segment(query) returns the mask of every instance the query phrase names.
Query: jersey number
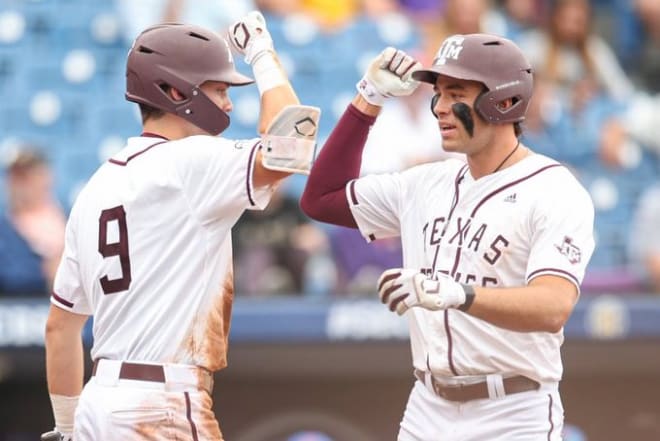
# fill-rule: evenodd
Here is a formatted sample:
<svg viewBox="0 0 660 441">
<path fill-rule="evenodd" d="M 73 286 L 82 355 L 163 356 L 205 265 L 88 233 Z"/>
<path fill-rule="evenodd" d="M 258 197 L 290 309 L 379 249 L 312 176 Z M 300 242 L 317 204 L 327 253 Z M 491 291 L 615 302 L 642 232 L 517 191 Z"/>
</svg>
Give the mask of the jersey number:
<svg viewBox="0 0 660 441">
<path fill-rule="evenodd" d="M 99 279 L 104 294 L 111 294 L 127 290 L 131 283 L 131 271 L 129 255 L 128 237 L 126 219 L 126 213 L 122 205 L 102 211 L 99 220 L 99 231 L 98 252 L 105 258 L 116 256 L 119 257 L 122 273 L 120 278 L 110 280 L 106 275 Z M 108 243 L 107 228 L 110 221 L 117 221 L 119 235 L 118 242 Z"/>
</svg>

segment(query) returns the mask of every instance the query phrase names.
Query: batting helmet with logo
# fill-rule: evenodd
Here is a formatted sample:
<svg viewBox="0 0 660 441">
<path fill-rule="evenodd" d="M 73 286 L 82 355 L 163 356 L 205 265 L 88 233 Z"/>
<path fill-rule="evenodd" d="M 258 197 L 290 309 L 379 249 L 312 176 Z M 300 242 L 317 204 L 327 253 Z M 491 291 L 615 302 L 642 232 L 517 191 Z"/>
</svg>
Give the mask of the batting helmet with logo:
<svg viewBox="0 0 660 441">
<path fill-rule="evenodd" d="M 207 81 L 224 82 L 234 86 L 239 86 L 254 83 L 252 79 L 236 71 L 228 43 L 218 34 L 198 26 L 179 24 L 160 24 L 147 29 L 136 38 L 128 54 L 126 77 L 126 100 L 145 104 L 163 111 L 176 114 L 215 136 L 229 127 L 229 116 L 215 104 L 200 90 L 200 86 Z M 174 101 L 168 94 L 169 87 L 177 88 L 186 98 L 182 101 Z"/>
<path fill-rule="evenodd" d="M 531 65 L 522 52 L 512 41 L 502 37 L 486 34 L 472 34 L 460 35 L 456 34 L 445 39 L 436 55 L 431 68 L 419 70 L 413 73 L 413 78 L 419 81 L 435 84 L 438 76 L 442 75 L 458 79 L 477 81 L 485 85 L 487 90 L 478 97 L 474 106 L 477 112 L 488 122 L 498 124 L 519 122 L 523 121 L 532 95 L 533 77 Z M 499 104 L 506 99 L 512 99 L 513 105 L 505 108 Z"/>
</svg>

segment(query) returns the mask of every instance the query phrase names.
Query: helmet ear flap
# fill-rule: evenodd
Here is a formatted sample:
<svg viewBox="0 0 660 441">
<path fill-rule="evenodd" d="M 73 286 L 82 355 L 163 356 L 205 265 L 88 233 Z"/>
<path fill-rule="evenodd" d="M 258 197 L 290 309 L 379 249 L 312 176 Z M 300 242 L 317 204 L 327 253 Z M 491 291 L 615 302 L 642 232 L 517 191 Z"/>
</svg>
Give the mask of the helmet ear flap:
<svg viewBox="0 0 660 441">
<path fill-rule="evenodd" d="M 479 94 L 475 100 L 474 105 L 474 109 L 477 115 L 484 120 L 488 122 L 493 122 L 491 118 L 487 117 L 483 110 L 484 106 L 488 106 L 488 90 L 484 90 L 481 94 Z"/>
<path fill-rule="evenodd" d="M 437 103 L 439 99 L 439 95 L 437 93 L 433 95 L 433 96 L 430 103 L 430 109 L 433 116 L 437 118 L 438 116 L 434 110 Z"/>
</svg>

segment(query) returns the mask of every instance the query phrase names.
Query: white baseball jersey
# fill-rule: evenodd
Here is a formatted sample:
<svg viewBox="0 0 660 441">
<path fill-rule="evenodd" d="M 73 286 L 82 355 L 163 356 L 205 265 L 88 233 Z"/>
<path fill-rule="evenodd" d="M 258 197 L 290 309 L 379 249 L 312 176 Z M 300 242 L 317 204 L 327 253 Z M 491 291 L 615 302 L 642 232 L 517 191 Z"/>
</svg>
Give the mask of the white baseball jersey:
<svg viewBox="0 0 660 441">
<path fill-rule="evenodd" d="M 536 154 L 496 173 L 474 180 L 464 162 L 454 159 L 415 167 L 401 173 L 365 176 L 347 184 L 347 197 L 354 217 L 364 237 L 368 240 L 394 236 L 401 236 L 404 267 L 419 269 L 429 275 L 445 272 L 461 283 L 487 287 L 508 287 L 523 286 L 537 276 L 550 274 L 566 278 L 579 287 L 594 247 L 593 230 L 594 209 L 589 195 L 565 167 L 545 156 Z M 523 333 L 505 330 L 455 309 L 434 312 L 421 308 L 412 308 L 408 314 L 414 367 L 442 376 L 481 375 L 495 373 L 505 375 L 523 375 L 541 382 L 559 381 L 562 374 L 560 347 L 563 341 L 563 331 L 556 333 L 537 332 Z"/>
<path fill-rule="evenodd" d="M 254 189 L 251 176 L 260 139 L 237 142 L 210 136 L 195 136 L 173 141 L 143 136 L 129 139 L 127 146 L 99 168 L 78 196 L 67 223 L 65 251 L 55 279 L 52 303 L 71 312 L 94 316 L 92 359 L 102 358 L 197 365 L 213 371 L 226 367 L 226 352 L 233 293 L 231 229 L 245 209 L 263 209 L 270 199 L 271 187 Z"/>
</svg>

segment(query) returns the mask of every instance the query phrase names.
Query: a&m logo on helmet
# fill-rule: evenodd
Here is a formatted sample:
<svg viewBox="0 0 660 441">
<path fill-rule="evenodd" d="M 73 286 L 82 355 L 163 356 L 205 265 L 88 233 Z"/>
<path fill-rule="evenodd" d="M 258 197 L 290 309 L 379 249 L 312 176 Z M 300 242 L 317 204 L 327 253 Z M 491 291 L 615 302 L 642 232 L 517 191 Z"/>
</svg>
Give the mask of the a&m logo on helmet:
<svg viewBox="0 0 660 441">
<path fill-rule="evenodd" d="M 457 60 L 460 54 L 463 49 L 463 45 L 464 37 L 459 35 L 455 35 L 445 39 L 442 45 L 438 51 L 434 60 L 433 65 L 444 65 L 448 59 Z"/>
</svg>

